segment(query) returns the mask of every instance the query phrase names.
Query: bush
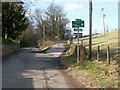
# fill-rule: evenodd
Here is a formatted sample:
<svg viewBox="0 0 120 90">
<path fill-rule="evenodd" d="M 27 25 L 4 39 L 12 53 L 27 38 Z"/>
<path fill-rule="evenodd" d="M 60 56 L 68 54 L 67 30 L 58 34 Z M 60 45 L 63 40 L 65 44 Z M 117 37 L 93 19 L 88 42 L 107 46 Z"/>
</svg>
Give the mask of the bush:
<svg viewBox="0 0 120 90">
<path fill-rule="evenodd" d="M 27 47 L 28 46 L 26 41 L 24 37 L 20 40 L 21 47 Z"/>
<path fill-rule="evenodd" d="M 7 45 L 9 45 L 13 43 L 13 41 L 9 39 L 2 39 L 2 44 Z"/>
</svg>

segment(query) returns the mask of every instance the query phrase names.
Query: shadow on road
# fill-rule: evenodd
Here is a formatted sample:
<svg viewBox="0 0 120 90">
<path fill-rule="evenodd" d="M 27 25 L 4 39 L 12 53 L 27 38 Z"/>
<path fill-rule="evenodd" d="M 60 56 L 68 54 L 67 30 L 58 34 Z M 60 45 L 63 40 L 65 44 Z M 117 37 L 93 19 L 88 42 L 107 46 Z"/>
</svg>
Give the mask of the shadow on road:
<svg viewBox="0 0 120 90">
<path fill-rule="evenodd" d="M 60 70 L 65 69 L 66 69 L 60 62 L 58 59 L 59 58 L 54 57 L 54 55 L 47 53 L 39 53 L 39 51 L 34 50 L 32 48 L 18 52 L 14 55 L 9 56 L 5 58 L 3 58 L 2 67 L 2 86 L 4 89 L 2 90 L 7 90 L 4 88 L 46 88 L 51 87 L 47 84 L 50 79 L 51 81 L 51 78 L 55 78 L 56 76 L 60 74 L 61 73 L 55 72 L 54 74 L 54 70 Z M 54 48 L 53 47 L 53 52 L 57 51 L 56 52 L 64 48 Z M 47 72 L 51 71 L 49 70 L 53 70 L 53 71 L 48 74 L 50 76 L 47 76 Z M 54 80 L 53 80 L 50 82 L 58 82 Z M 54 49 L 55 49 L 57 50 L 54 51 Z M 51 49 L 50 53 L 52 51 Z"/>
</svg>

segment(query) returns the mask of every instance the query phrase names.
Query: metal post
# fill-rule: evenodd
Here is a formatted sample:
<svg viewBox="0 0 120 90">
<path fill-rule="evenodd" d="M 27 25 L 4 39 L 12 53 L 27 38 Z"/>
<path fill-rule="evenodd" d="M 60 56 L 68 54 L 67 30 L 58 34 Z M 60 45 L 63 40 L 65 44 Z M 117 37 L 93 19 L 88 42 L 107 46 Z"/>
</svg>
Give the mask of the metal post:
<svg viewBox="0 0 120 90">
<path fill-rule="evenodd" d="M 103 23 L 104 33 L 104 35 L 106 30 L 105 29 L 105 17 L 106 15 L 104 13 L 104 8 L 100 9 L 103 11 Z"/>
<path fill-rule="evenodd" d="M 80 54 L 79 49 L 80 51 L 79 46 L 80 46 L 79 43 L 79 29 L 78 27 L 78 32 L 77 37 L 78 41 L 77 50 L 77 64 L 79 64 L 79 59 L 80 61 L 79 56 L 80 58 Z"/>
<path fill-rule="evenodd" d="M 104 35 L 106 31 L 105 28 L 105 13 L 103 16 L 103 20 L 104 30 Z"/>
</svg>

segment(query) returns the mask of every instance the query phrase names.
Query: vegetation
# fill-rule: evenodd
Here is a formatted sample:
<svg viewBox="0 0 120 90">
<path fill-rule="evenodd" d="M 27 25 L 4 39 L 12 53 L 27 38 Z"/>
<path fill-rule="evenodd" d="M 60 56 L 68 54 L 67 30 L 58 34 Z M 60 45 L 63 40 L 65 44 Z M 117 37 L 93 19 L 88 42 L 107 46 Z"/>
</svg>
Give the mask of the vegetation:
<svg viewBox="0 0 120 90">
<path fill-rule="evenodd" d="M 29 21 L 30 22 L 26 30 L 23 31 L 21 37 L 20 41 L 22 45 L 23 46 L 35 46 L 39 43 L 38 42 L 40 36 L 37 34 L 39 33 L 34 33 L 34 30 L 31 22 Z M 24 44 L 22 44 L 22 43 L 23 43 Z"/>
<path fill-rule="evenodd" d="M 67 52 L 65 52 L 65 54 L 66 56 L 69 56 L 75 53 L 76 50 L 76 44 L 71 44 L 70 46 L 67 46 L 68 47 L 70 48 Z M 65 45 L 66 46 L 66 45 Z"/>
<path fill-rule="evenodd" d="M 66 14 L 64 12 L 62 7 L 58 5 L 56 5 L 52 3 L 51 2 L 50 6 L 48 6 L 47 10 L 44 11 L 39 9 L 36 9 L 34 15 L 31 16 L 31 22 L 32 20 L 34 24 L 35 23 L 37 22 L 36 27 L 36 32 L 38 32 L 40 37 L 39 36 L 40 42 L 40 43 L 45 41 L 46 40 L 50 40 L 54 41 L 55 40 L 59 40 L 64 39 L 64 33 L 66 29 L 66 25 L 70 22 L 69 21 L 66 17 Z"/>
<path fill-rule="evenodd" d="M 14 40 L 19 39 L 21 34 L 22 34 L 22 31 L 26 29 L 28 25 L 27 18 L 25 16 L 26 11 L 24 9 L 22 5 L 25 3 L 21 2 L 2 2 L 2 38 L 5 39 L 10 39 Z"/>
<path fill-rule="evenodd" d="M 29 13 L 29 15 L 30 16 L 26 17 L 27 10 L 24 6 L 24 2 L 2 2 L 2 15 L 5 17 L 2 17 L 2 39 L 8 39 L 12 41 L 20 41 L 22 47 L 23 46 L 33 46 L 37 45 L 37 47 L 44 47 L 43 45 L 48 42 L 53 43 L 50 41 L 60 40 L 64 39 L 64 34 L 66 29 L 66 25 L 70 22 L 69 21 L 66 17 L 66 14 L 61 6 L 57 5 L 56 5 L 53 3 L 50 4 L 50 6 L 48 6 L 47 10 L 42 10 L 38 8 L 36 8 L 33 14 Z"/>
<path fill-rule="evenodd" d="M 76 64 L 77 60 L 75 51 L 71 51 L 74 50 L 70 46 L 70 49 L 64 53 L 61 57 L 61 61 L 64 65 L 68 67 L 68 71 L 71 71 L 68 73 L 72 73 L 70 74 L 75 75 L 76 78 L 81 80 L 83 80 L 79 82 L 83 82 L 86 86 L 92 87 L 103 88 L 118 88 L 118 65 L 116 64 L 111 63 L 110 65 L 106 64 L 106 60 L 104 56 L 102 56 L 104 53 L 103 54 L 101 53 L 102 60 L 98 61 L 96 59 L 96 55 L 94 51 L 94 50 L 98 48 L 96 48 L 97 44 L 102 45 L 101 48 L 101 50 L 105 49 L 107 47 L 105 46 L 106 45 L 108 45 L 113 49 L 114 49 L 116 45 L 117 47 L 117 40 L 118 42 L 117 34 L 118 33 L 117 31 L 113 32 L 103 35 L 93 36 L 93 50 L 92 61 L 88 60 L 84 60 L 86 61 L 80 66 L 79 66 Z M 88 49 L 88 38 L 83 38 L 80 40 L 84 40 L 84 44 Z M 111 38 L 111 42 L 106 42 L 106 40 L 108 41 L 109 39 L 107 38 Z M 103 41 L 105 42 L 101 43 L 98 43 L 96 42 L 100 42 Z M 78 41 L 74 40 L 74 44 L 75 43 Z M 111 57 L 111 62 L 113 59 L 113 57 Z M 117 60 L 120 58 L 116 57 Z M 66 43 L 65 46 L 68 46 Z M 113 51 L 116 52 L 116 49 Z M 69 54 L 67 53 L 68 51 L 69 53 Z M 105 44 L 104 46 L 104 44 L 102 44 L 105 43 Z M 112 55 L 113 56 L 116 54 Z M 104 36 L 104 40 L 103 38 Z M 111 43 L 112 41 L 112 45 Z M 75 46 L 74 47 L 75 49 Z"/>
<path fill-rule="evenodd" d="M 98 44 L 100 47 L 100 60 L 106 62 L 106 51 L 107 53 L 106 49 L 107 51 L 107 46 L 111 47 L 110 48 L 110 53 L 111 63 L 117 63 L 118 59 L 119 61 L 118 54 L 118 40 L 120 37 L 118 35 L 118 31 L 112 31 L 114 32 L 107 33 L 104 35 L 100 35 L 92 36 L 92 59 L 94 60 L 98 59 L 96 58 L 97 54 L 96 56 Z M 88 37 L 85 38 L 81 38 L 80 41 L 82 41 L 84 46 L 86 47 L 88 53 L 89 45 L 89 41 Z M 77 40 L 74 40 L 73 43 L 77 43 Z"/>
<path fill-rule="evenodd" d="M 52 46 L 53 42 L 49 41 L 45 41 L 47 42 L 44 42 L 44 44 L 37 48 L 42 52 L 46 51 Z"/>
<path fill-rule="evenodd" d="M 6 44 L 7 45 L 13 43 L 11 40 L 5 39 L 0 39 L 2 40 L 2 44 Z"/>
<path fill-rule="evenodd" d="M 70 44 L 72 45 L 66 44 L 64 45 L 66 49 L 67 48 L 69 47 L 69 49 L 64 53 L 63 53 L 61 57 L 62 57 L 62 58 L 61 62 L 66 66 L 68 67 L 74 64 L 76 64 L 75 58 L 76 56 L 76 51 L 75 53 L 76 49 L 76 44 Z M 69 61 L 68 62 L 68 60 L 69 60 Z"/>
</svg>

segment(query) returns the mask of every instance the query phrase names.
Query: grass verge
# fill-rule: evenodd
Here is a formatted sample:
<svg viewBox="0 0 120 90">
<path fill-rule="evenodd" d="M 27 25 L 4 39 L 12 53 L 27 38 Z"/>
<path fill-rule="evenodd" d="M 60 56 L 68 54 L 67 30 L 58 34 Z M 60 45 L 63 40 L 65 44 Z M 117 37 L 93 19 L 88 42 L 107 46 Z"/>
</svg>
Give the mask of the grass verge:
<svg viewBox="0 0 120 90">
<path fill-rule="evenodd" d="M 83 84 L 89 87 L 96 88 L 118 88 L 118 79 L 117 66 L 111 65 L 107 65 L 100 62 L 95 61 L 91 61 L 87 60 L 81 65 L 83 66 L 79 66 L 75 63 L 77 62 L 76 56 L 76 52 L 74 51 L 76 46 L 74 45 L 76 44 L 72 44 L 72 46 L 71 44 L 69 50 L 64 53 L 61 57 L 61 63 L 67 67 L 68 67 L 68 71 L 70 71 L 70 73 L 71 73 L 80 80 L 82 80 L 79 82 L 85 83 Z"/>
</svg>

